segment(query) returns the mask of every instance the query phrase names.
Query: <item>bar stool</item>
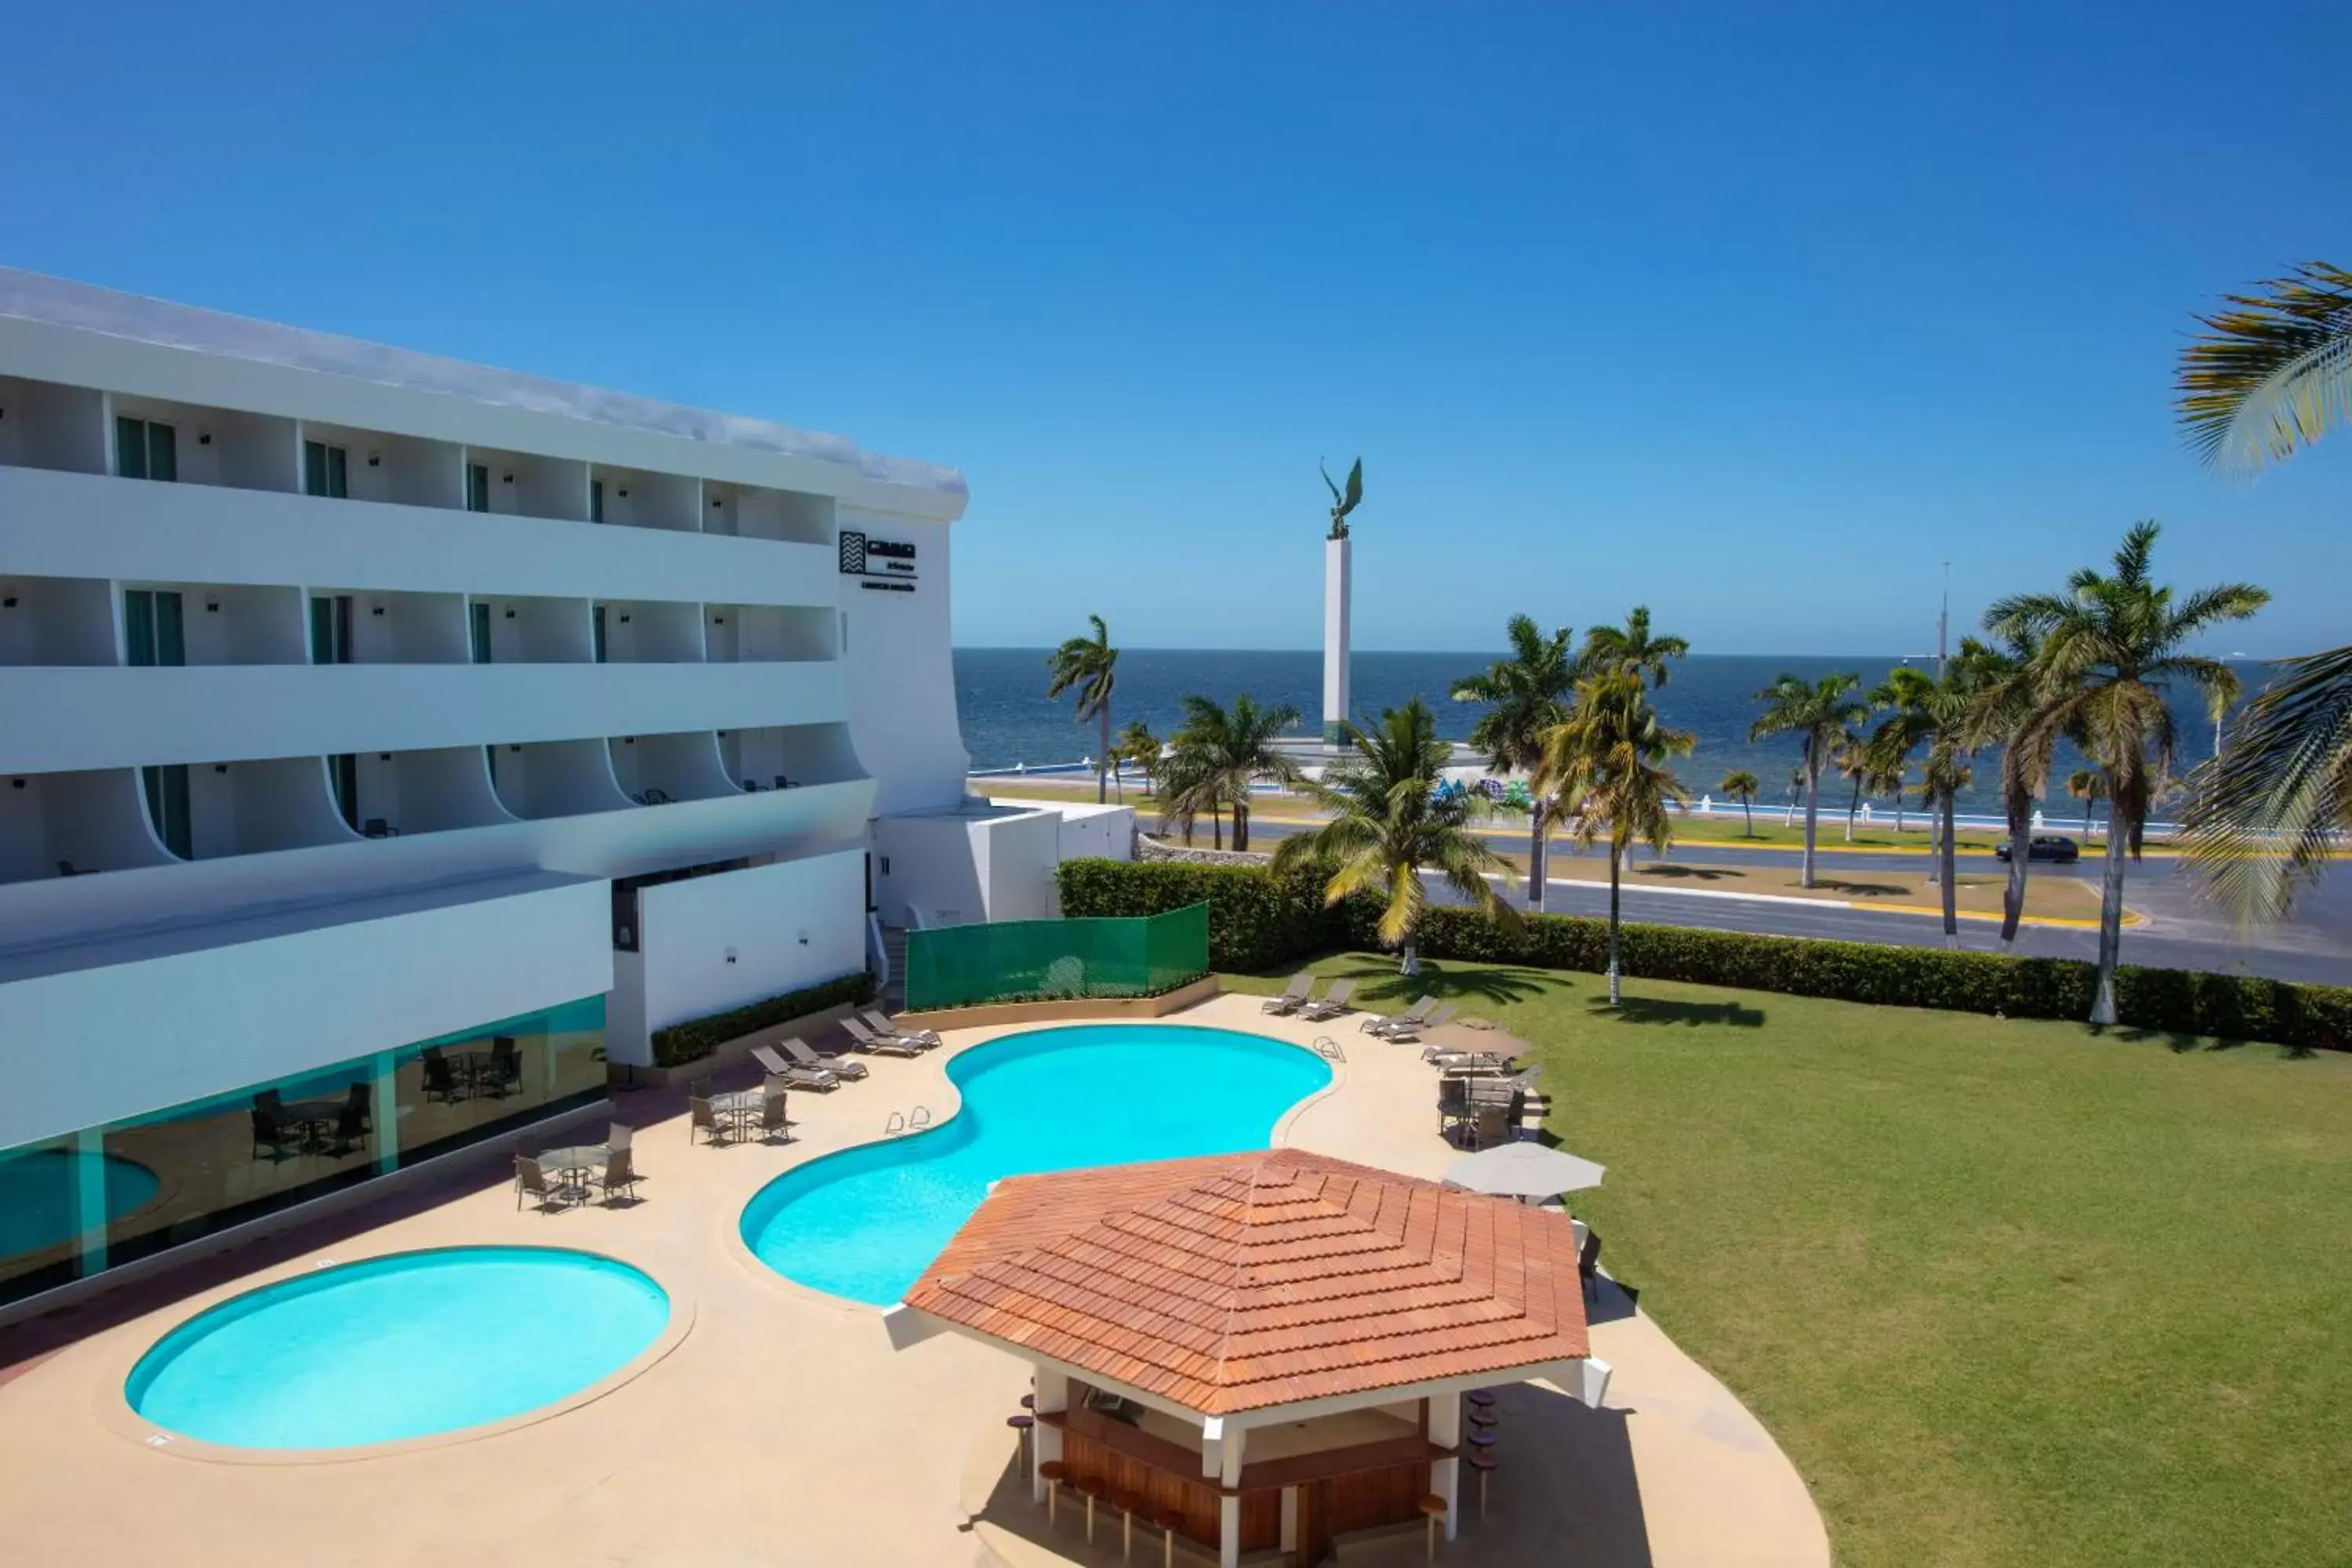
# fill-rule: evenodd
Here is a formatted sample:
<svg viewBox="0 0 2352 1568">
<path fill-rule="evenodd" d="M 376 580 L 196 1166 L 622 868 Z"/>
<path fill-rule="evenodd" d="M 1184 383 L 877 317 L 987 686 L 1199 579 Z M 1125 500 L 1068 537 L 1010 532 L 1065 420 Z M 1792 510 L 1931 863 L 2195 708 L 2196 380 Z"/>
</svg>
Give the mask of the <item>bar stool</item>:
<svg viewBox="0 0 2352 1568">
<path fill-rule="evenodd" d="M 1019 1473 L 1025 1478 L 1028 1473 L 1030 1446 L 1034 1421 L 1034 1415 L 1024 1413 L 1006 1417 L 1006 1425 L 1015 1431 L 1018 1447 Z"/>
<path fill-rule="evenodd" d="M 1474 1429 L 1488 1429 L 1498 1426 L 1498 1415 L 1490 1408 L 1473 1407 L 1466 1414 L 1468 1422 Z"/>
<path fill-rule="evenodd" d="M 1135 1492 L 1121 1489 L 1113 1491 L 1110 1504 L 1122 1513 L 1122 1561 L 1128 1561 L 1131 1556 L 1133 1529 L 1137 1512 L 1143 1507 L 1144 1500 Z"/>
<path fill-rule="evenodd" d="M 1035 1397 L 1034 1394 L 1023 1394 L 1019 1401 L 1020 1406 L 1025 1411 L 1034 1412 Z"/>
<path fill-rule="evenodd" d="M 1089 1474 L 1079 1477 L 1073 1484 L 1086 1500 L 1086 1538 L 1089 1546 L 1094 1542 L 1097 1502 L 1107 1495 L 1108 1489 L 1107 1481 L 1101 1475 Z"/>
<path fill-rule="evenodd" d="M 1069 1468 L 1066 1462 L 1059 1460 L 1046 1460 L 1036 1466 L 1036 1475 L 1046 1485 L 1049 1517 L 1049 1531 L 1055 1524 L 1059 1487 L 1069 1479 Z"/>
<path fill-rule="evenodd" d="M 1475 1389 L 1468 1392 L 1465 1397 L 1469 1405 L 1478 1409 L 1490 1410 L 1496 1403 L 1496 1397 L 1492 1391 L 1485 1389 Z"/>
<path fill-rule="evenodd" d="M 1176 1531 L 1184 1521 L 1185 1516 L 1181 1510 L 1170 1508 L 1158 1510 L 1153 1516 L 1153 1522 L 1163 1531 L 1163 1568 L 1172 1568 L 1173 1537 Z"/>
<path fill-rule="evenodd" d="M 1483 1523 L 1486 1517 L 1488 1484 L 1489 1476 L 1499 1467 L 1499 1459 L 1488 1447 L 1474 1450 L 1469 1458 L 1469 1463 L 1477 1473 L 1479 1488 L 1479 1518 Z"/>
<path fill-rule="evenodd" d="M 1422 1499 L 1418 1506 L 1427 1521 L 1427 1558 L 1433 1562 L 1436 1554 L 1439 1525 L 1448 1511 L 1448 1504 L 1444 1497 L 1434 1494 L 1428 1494 Z"/>
</svg>

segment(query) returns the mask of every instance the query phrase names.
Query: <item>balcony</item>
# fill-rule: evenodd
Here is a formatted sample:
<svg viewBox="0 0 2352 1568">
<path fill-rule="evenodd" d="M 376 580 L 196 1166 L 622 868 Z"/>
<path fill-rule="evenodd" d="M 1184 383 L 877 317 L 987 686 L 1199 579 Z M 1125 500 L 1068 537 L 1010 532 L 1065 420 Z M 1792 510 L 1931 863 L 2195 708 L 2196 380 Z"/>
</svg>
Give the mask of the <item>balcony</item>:
<svg viewBox="0 0 2352 1568">
<path fill-rule="evenodd" d="M 103 395 L 95 391 L 0 374 L 0 466 L 51 469 L 98 475 L 110 472 Z"/>
<path fill-rule="evenodd" d="M 690 532 L 702 531 L 698 504 L 700 485 L 695 479 L 595 464 L 590 470 L 590 521 L 600 524 Z"/>
<path fill-rule="evenodd" d="M 531 596 L 475 596 L 470 602 L 475 662 L 491 665 L 593 662 L 591 606 L 585 599 Z"/>
<path fill-rule="evenodd" d="M 31 576 L 0 576 L 0 667 L 112 665 L 119 660 L 110 584 L 102 580 Z"/>
<path fill-rule="evenodd" d="M 608 601 L 593 605 L 591 619 L 597 663 L 701 663 L 705 658 L 700 605 L 670 601 Z"/>
<path fill-rule="evenodd" d="M 637 805 L 649 805 L 724 798 L 739 792 L 721 765 L 719 749 L 709 731 L 677 733 L 614 737 L 607 742 L 612 770 L 623 791 Z"/>
<path fill-rule="evenodd" d="M 311 496 L 458 510 L 466 506 L 464 449 L 457 444 L 303 420 L 299 432 L 302 444 L 303 491 Z"/>
<path fill-rule="evenodd" d="M 540 819 L 628 809 L 634 804 L 616 784 L 607 752 L 607 742 L 600 738 L 492 746 L 485 753 L 498 801 L 510 815 L 526 819 Z"/>
<path fill-rule="evenodd" d="M 123 663 L 130 666 L 204 667 L 301 664 L 307 658 L 301 595 L 298 589 L 181 582 L 132 582 L 126 583 L 121 602 Z"/>
<path fill-rule="evenodd" d="M 836 657 L 837 614 L 830 608 L 815 607 L 712 604 L 703 606 L 705 657 L 709 662 L 780 662 L 831 659 Z"/>
<path fill-rule="evenodd" d="M 352 755 L 347 764 L 335 758 L 329 764 L 346 824 L 371 839 L 502 825 L 518 819 L 504 805 L 492 781 L 489 750 L 476 745 Z"/>
<path fill-rule="evenodd" d="M 330 770 L 321 756 L 307 755 L 142 770 L 151 803 L 163 802 L 159 835 L 177 853 L 184 845 L 185 858 L 201 860 L 349 842 L 360 836 L 342 820 L 330 784 Z M 173 795 L 184 780 L 184 840 L 175 845 L 182 833 Z"/>
<path fill-rule="evenodd" d="M 176 860 L 151 829 L 139 773 L 129 768 L 11 776 L 0 784 L 0 884 L 173 864 Z"/>
<path fill-rule="evenodd" d="M 107 399 L 113 417 L 105 428 L 109 471 L 120 478 L 258 491 L 298 492 L 300 489 L 300 453 L 294 420 L 152 398 L 115 395 Z"/>
<path fill-rule="evenodd" d="M 866 777 L 845 723 L 826 722 L 730 730 L 717 734 L 721 763 L 727 773 L 747 793 L 840 783 Z"/>
<path fill-rule="evenodd" d="M 468 447 L 464 449 L 463 500 L 466 510 L 477 512 L 583 522 L 589 520 L 590 492 L 588 465 L 577 460 L 549 458 L 499 449 Z"/>
<path fill-rule="evenodd" d="M 474 662 L 467 603 L 463 595 L 322 588 L 311 592 L 309 615 L 309 654 L 311 663 L 322 665 L 384 665 L 466 664 Z"/>
<path fill-rule="evenodd" d="M 835 541 L 835 504 L 832 497 L 712 481 L 703 482 L 703 531 L 722 536 L 830 545 Z"/>
</svg>

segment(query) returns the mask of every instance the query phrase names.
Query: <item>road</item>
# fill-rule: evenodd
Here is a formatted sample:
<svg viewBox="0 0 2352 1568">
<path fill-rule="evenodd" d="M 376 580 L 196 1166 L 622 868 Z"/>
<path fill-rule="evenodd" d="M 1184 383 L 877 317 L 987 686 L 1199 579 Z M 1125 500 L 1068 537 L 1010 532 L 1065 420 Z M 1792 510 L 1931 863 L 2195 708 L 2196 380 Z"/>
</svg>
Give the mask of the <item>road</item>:
<svg viewBox="0 0 2352 1568">
<path fill-rule="evenodd" d="M 2200 902 L 2177 860 L 2151 858 L 2129 868 L 2126 901 L 2147 919 L 2123 932 L 2125 963 L 2260 974 L 2284 981 L 2352 984 L 2352 865 L 2346 866 L 2305 895 L 2293 921 L 2242 934 L 2226 916 Z M 1713 929 L 1936 947 L 1945 945 L 1940 918 L 1822 905 L 1630 889 L 1622 893 L 1622 914 L 1631 921 Z M 2098 941 L 2095 928 L 2028 926 L 2021 930 L 2016 951 L 2032 955 L 2094 960 Z M 1675 850 L 1675 861 L 1794 866 L 1799 851 L 1692 844 Z M 1605 916 L 1606 884 L 1554 879 L 1548 883 L 1547 912 Z M 1924 862 L 1918 855 L 1842 853 L 1822 858 L 1839 875 L 1875 869 L 1920 876 Z M 1958 946 L 1978 952 L 1999 950 L 1997 921 L 1960 920 Z M 2068 876 L 2096 881 L 2100 864 L 2093 858 L 2068 868 L 2035 863 L 2032 879 Z M 1253 848 L 1301 830 L 1297 825 L 1256 819 L 1252 824 Z M 1991 855 L 1958 856 L 1963 872 L 1999 875 L 2006 869 Z M 1524 905 L 1523 875 L 1511 887 L 1512 902 Z M 1433 885 L 1431 897 L 1444 903 L 1458 900 Z M 1497 847 L 1524 848 L 1523 838 L 1501 841 Z M 1554 857 L 1575 853 L 1554 844 Z"/>
</svg>

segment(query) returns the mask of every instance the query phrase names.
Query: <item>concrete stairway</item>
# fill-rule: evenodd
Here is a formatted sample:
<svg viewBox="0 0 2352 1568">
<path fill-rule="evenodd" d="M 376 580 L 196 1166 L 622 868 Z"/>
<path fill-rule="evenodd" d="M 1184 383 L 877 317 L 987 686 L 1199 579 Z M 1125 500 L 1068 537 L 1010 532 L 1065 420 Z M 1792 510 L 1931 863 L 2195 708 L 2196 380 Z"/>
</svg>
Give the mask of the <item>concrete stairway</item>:
<svg viewBox="0 0 2352 1568">
<path fill-rule="evenodd" d="M 888 984 L 883 988 L 879 1000 L 886 1010 L 894 1012 L 903 1005 L 906 993 L 906 971 L 908 933 L 905 929 L 886 925 L 882 927 L 882 942 L 891 978 Z"/>
</svg>

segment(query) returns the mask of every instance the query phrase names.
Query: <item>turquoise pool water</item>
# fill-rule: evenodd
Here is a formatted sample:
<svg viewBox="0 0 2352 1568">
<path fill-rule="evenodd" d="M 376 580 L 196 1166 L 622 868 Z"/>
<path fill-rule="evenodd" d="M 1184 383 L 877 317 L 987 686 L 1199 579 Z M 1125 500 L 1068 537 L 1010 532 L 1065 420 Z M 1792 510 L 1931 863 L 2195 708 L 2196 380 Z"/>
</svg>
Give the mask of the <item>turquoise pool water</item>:
<svg viewBox="0 0 2352 1568">
<path fill-rule="evenodd" d="M 161 1427 L 209 1442 L 242 1447 L 332 1448 L 413 1438 L 499 1421 L 562 1399 L 615 1373 L 650 1346 L 668 1323 L 669 1299 L 650 1277 L 621 1262 L 564 1248 L 459 1247 L 403 1254 L 327 1268 L 240 1296 L 198 1315 L 160 1341 L 134 1367 L 124 1392 L 134 1411 Z"/>
<path fill-rule="evenodd" d="M 947 1069 L 963 1097 L 961 1113 L 933 1131 L 835 1153 L 793 1170 L 761 1189 L 746 1206 L 740 1225 L 744 1240 L 762 1262 L 796 1283 L 872 1304 L 894 1303 L 984 1198 L 988 1183 L 1013 1174 L 1265 1148 L 1276 1121 L 1295 1103 L 1330 1082 L 1329 1065 L 1304 1049 L 1244 1032 L 1181 1026 L 1094 1025 L 1029 1032 L 995 1040 L 959 1056 Z"/>
<path fill-rule="evenodd" d="M 124 1158 L 58 1148 L 48 1148 L 0 1159 L 0 1260 L 28 1254 L 75 1240 L 77 1234 L 75 1198 L 83 1173 L 95 1164 L 102 1180 L 106 1220 L 121 1218 L 145 1205 L 160 1188 L 159 1177 L 146 1166 Z"/>
</svg>

